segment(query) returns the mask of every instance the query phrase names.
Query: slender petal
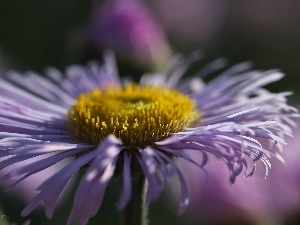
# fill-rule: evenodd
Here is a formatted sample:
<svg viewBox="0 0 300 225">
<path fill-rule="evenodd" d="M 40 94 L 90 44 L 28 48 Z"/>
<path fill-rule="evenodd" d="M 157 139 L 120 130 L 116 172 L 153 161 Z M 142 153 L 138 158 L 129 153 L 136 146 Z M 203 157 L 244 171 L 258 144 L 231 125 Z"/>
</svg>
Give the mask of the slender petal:
<svg viewBox="0 0 300 225">
<path fill-rule="evenodd" d="M 123 189 L 122 194 L 120 197 L 118 205 L 118 209 L 121 210 L 126 206 L 129 201 L 131 197 L 131 188 L 132 190 L 131 183 L 131 172 L 130 170 L 131 156 L 125 153 L 124 156 L 123 177 L 122 175 L 123 185 Z"/>
</svg>

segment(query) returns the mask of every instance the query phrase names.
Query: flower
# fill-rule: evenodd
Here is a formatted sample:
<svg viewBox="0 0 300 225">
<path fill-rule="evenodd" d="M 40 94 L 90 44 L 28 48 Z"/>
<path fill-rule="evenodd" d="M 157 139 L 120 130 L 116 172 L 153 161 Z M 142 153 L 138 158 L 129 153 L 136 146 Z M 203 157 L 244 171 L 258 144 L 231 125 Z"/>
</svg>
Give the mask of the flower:
<svg viewBox="0 0 300 225">
<path fill-rule="evenodd" d="M 39 156 L 35 162 L 14 169 L 0 178 L 1 182 L 17 177 L 16 181 L 11 184 L 11 188 L 26 178 L 67 158 L 74 160 L 45 181 L 38 189 L 39 193 L 22 211 L 22 215 L 26 216 L 42 202 L 46 205 L 46 216 L 51 218 L 57 201 L 71 177 L 83 167 L 88 169 L 79 184 L 75 195 L 74 204 L 67 224 L 71 224 L 79 217 L 79 224 L 86 224 L 88 220 L 96 214 L 99 209 L 108 183 L 115 176 L 121 176 L 123 184 L 118 208 L 123 209 L 131 198 L 131 180 L 138 175 L 144 175 L 148 183 L 146 199 L 147 203 L 156 199 L 165 187 L 168 177 L 177 176 L 181 189 L 179 212 L 183 211 L 189 203 L 185 176 L 174 163 L 176 158 L 182 158 L 197 166 L 202 172 L 210 154 L 214 155 L 228 166 L 232 184 L 245 167 L 250 170 L 249 175 L 253 174 L 256 162 L 260 160 L 265 164 L 267 171 L 270 167 L 269 157 L 281 158 L 279 152 L 259 141 L 266 139 L 280 147 L 286 142 L 280 137 L 291 132 L 292 118 L 296 115 L 294 108 L 286 104 L 286 96 L 291 93 L 269 93 L 262 86 L 281 79 L 284 75 L 277 70 L 264 71 L 247 71 L 249 67 L 248 63 L 240 64 L 222 72 L 219 77 L 205 84 L 201 81 L 207 74 L 222 67 L 224 61 L 218 60 L 205 67 L 192 77 L 180 80 L 189 66 L 201 57 L 201 52 L 196 52 L 184 59 L 175 56 L 170 64 L 175 64 L 166 76 L 159 74 L 145 74 L 137 84 L 119 78 L 112 55 L 106 55 L 104 64 L 100 67 L 95 63 L 91 63 L 87 68 L 82 66 L 69 66 L 64 77 L 58 70 L 52 68 L 48 69 L 44 78 L 32 72 L 23 75 L 13 72 L 0 81 L 0 157 L 10 156 L 2 167 L 15 164 Z M 196 161 L 183 150 L 199 152 L 202 156 L 201 160 Z"/>
<path fill-rule="evenodd" d="M 300 154 L 299 145 L 300 130 L 298 126 L 294 133 L 294 138 L 291 138 L 286 150 L 282 153 L 285 160 L 284 164 L 279 161 L 272 162 L 273 167 L 269 174 L 267 180 L 262 176 L 263 168 L 258 168 L 257 175 L 251 178 L 238 179 L 233 185 L 229 185 L 226 178 L 227 174 L 225 168 L 213 158 L 208 163 L 206 168 L 210 171 L 210 182 L 207 184 L 197 169 L 182 160 L 178 161 L 178 165 L 182 172 L 192 174 L 186 178 L 191 201 L 187 211 L 187 216 L 197 224 L 210 224 L 217 221 L 225 223 L 225 218 L 229 218 L 237 223 L 242 219 L 259 221 L 264 220 L 271 221 L 271 224 L 281 224 L 285 219 L 294 214 L 299 213 L 300 191 L 299 192 L 300 184 L 299 180 L 300 168 L 298 161 Z M 189 156 L 196 160 L 200 155 L 195 152 Z M 176 196 L 177 191 L 173 189 L 173 194 Z"/>
<path fill-rule="evenodd" d="M 138 64 L 144 67 L 153 69 L 162 67 L 170 57 L 170 48 L 167 42 L 164 31 L 147 5 L 143 4 L 141 1 L 133 0 L 121 0 L 119 1 L 108 1 L 104 4 L 97 4 L 95 5 L 91 14 L 87 33 L 89 41 L 96 49 L 101 50 L 108 48 L 112 49 L 124 60 Z"/>
</svg>

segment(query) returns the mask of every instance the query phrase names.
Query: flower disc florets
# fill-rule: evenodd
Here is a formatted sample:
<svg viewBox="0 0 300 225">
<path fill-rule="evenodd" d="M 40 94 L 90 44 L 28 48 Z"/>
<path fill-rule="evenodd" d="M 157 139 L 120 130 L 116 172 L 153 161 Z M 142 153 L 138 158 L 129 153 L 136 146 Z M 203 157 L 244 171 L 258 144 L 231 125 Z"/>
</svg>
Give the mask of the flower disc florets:
<svg viewBox="0 0 300 225">
<path fill-rule="evenodd" d="M 169 136 L 170 134 L 181 130 L 198 120 L 200 116 L 193 100 L 175 90 L 160 86 L 140 86 L 135 84 L 131 84 L 124 87 L 110 87 L 104 90 L 96 89 L 90 92 L 81 94 L 68 113 L 69 119 L 69 128 L 76 138 L 88 143 L 97 144 L 111 133 L 121 139 L 126 148 L 131 149 L 138 147 L 144 147 L 153 145 L 153 143 Z"/>
</svg>

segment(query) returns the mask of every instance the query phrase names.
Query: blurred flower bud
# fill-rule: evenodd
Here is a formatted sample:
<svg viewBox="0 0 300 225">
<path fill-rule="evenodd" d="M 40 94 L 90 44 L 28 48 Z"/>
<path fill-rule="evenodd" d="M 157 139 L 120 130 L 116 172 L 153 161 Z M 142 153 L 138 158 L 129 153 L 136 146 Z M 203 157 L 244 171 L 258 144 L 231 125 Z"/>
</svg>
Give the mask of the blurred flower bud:
<svg viewBox="0 0 300 225">
<path fill-rule="evenodd" d="M 170 51 L 163 29 L 147 7 L 147 6 L 135 0 L 121 0 L 117 1 L 108 1 L 103 5 L 96 5 L 90 19 L 88 30 L 88 37 L 92 45 L 99 50 L 103 50 L 109 48 L 114 50 L 121 59 L 139 66 L 148 68 L 149 69 L 156 69 L 161 67 L 169 57 Z"/>
</svg>

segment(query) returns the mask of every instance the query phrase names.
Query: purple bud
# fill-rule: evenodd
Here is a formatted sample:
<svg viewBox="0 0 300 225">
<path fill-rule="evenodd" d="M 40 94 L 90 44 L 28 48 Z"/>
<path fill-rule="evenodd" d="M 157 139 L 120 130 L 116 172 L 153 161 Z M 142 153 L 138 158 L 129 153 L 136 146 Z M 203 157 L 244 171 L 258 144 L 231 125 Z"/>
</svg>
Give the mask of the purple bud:
<svg viewBox="0 0 300 225">
<path fill-rule="evenodd" d="M 170 51 L 164 32 L 162 28 L 148 7 L 140 2 L 133 0 L 110 1 L 103 5 L 96 5 L 92 13 L 90 22 L 88 35 L 93 46 L 101 50 L 109 48 L 115 50 L 119 56 L 130 60 L 147 67 L 160 67 L 168 58 Z"/>
</svg>

